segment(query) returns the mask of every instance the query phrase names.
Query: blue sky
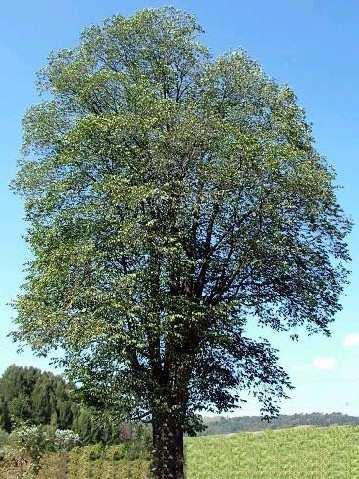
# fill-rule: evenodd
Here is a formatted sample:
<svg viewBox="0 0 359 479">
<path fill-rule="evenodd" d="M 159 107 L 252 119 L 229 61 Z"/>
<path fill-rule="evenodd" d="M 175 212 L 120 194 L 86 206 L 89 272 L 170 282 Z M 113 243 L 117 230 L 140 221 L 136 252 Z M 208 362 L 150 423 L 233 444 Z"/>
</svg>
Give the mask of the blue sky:
<svg viewBox="0 0 359 479">
<path fill-rule="evenodd" d="M 206 32 L 204 39 L 215 54 L 241 47 L 262 64 L 267 72 L 280 82 L 289 84 L 295 90 L 313 125 L 318 148 L 337 169 L 339 183 L 344 187 L 339 193 L 342 205 L 356 223 L 350 241 L 353 259 L 351 283 L 342 299 L 343 309 L 333 327 L 332 338 L 302 336 L 299 343 L 292 343 L 285 335 L 269 337 L 280 350 L 281 363 L 288 370 L 296 387 L 291 400 L 283 403 L 282 412 L 339 411 L 359 415 L 359 296 L 357 292 L 359 284 L 359 256 L 357 251 L 359 219 L 359 174 L 357 156 L 359 149 L 359 52 L 359 4 L 354 0 L 275 0 L 268 2 L 261 0 L 224 0 L 217 2 L 199 1 L 172 1 L 172 5 L 195 13 Z M 160 1 L 66 0 L 59 2 L 48 0 L 34 0 L 30 2 L 13 0 L 3 3 L 0 19 L 0 55 L 2 67 L 0 78 L 0 197 L 2 213 L 0 217 L 0 318 L 0 373 L 11 363 L 48 367 L 47 361 L 37 359 L 28 351 L 20 355 L 16 354 L 16 348 L 6 336 L 11 329 L 12 309 L 6 305 L 17 293 L 22 277 L 22 265 L 26 258 L 26 247 L 21 237 L 24 232 L 21 202 L 8 190 L 8 184 L 15 173 L 21 139 L 21 118 L 27 106 L 37 101 L 34 86 L 34 74 L 45 62 L 49 51 L 76 44 L 81 28 L 116 13 L 130 14 L 139 8 L 169 5 Z M 252 401 L 243 409 L 242 414 L 258 414 L 257 405 Z"/>
</svg>

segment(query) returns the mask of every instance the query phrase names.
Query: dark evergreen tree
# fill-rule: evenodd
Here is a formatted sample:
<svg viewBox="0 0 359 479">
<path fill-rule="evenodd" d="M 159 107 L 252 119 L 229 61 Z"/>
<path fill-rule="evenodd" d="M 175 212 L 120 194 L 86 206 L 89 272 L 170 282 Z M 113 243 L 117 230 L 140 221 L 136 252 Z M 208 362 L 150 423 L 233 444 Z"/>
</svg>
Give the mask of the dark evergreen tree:
<svg viewBox="0 0 359 479">
<path fill-rule="evenodd" d="M 11 420 L 8 403 L 2 398 L 0 400 L 0 429 L 4 430 L 8 432 L 11 430 Z"/>
<path fill-rule="evenodd" d="M 77 409 L 71 396 L 72 386 L 66 383 L 62 377 L 48 372 L 43 372 L 38 369 L 30 367 L 20 367 L 13 365 L 6 370 L 0 380 L 0 424 L 2 428 L 9 432 L 16 423 L 25 421 L 39 425 L 51 425 L 62 429 L 71 428 L 73 421 L 73 411 Z"/>
<path fill-rule="evenodd" d="M 0 428 L 8 432 L 12 430 L 15 425 L 25 421 L 32 424 L 50 426 L 55 429 L 72 429 L 80 435 L 81 441 L 85 444 L 101 442 L 107 444 L 114 444 L 123 442 L 126 438 L 122 431 L 129 429 L 127 425 L 121 425 L 112 418 L 105 416 L 102 412 L 82 405 L 73 385 L 66 382 L 61 376 L 30 367 L 21 367 L 13 365 L 8 368 L 0 379 Z"/>
</svg>

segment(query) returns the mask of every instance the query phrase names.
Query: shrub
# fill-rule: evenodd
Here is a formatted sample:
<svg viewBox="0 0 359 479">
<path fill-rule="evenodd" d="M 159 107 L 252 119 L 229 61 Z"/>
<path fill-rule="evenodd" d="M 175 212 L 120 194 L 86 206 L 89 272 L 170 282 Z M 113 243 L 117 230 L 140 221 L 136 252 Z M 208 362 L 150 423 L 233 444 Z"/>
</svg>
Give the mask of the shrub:
<svg viewBox="0 0 359 479">
<path fill-rule="evenodd" d="M 86 456 L 89 460 L 93 461 L 101 459 L 104 454 L 104 447 L 101 443 L 89 446 L 86 446 L 84 449 Z"/>
<path fill-rule="evenodd" d="M 76 447 L 70 452 L 69 475 L 69 479 L 87 479 L 90 477 L 98 479 L 106 479 L 111 477 L 111 479 L 144 479 L 148 477 L 149 465 L 149 461 L 143 457 L 136 457 L 131 450 L 131 442 L 119 445 L 105 447 L 98 444 L 94 446 Z"/>
<path fill-rule="evenodd" d="M 117 461 L 125 459 L 127 454 L 127 449 L 125 445 L 123 444 L 119 444 L 121 445 L 112 446 L 107 448 L 106 451 L 106 460 L 113 461 Z"/>
<path fill-rule="evenodd" d="M 10 435 L 7 443 L 5 459 L 16 464 L 27 464 L 28 466 L 24 477 L 36 477 L 40 469 L 40 461 L 47 448 L 47 436 L 41 428 L 37 426 L 20 426 L 19 428 L 14 430 Z"/>
<path fill-rule="evenodd" d="M 71 450 L 80 444 L 80 439 L 79 435 L 75 433 L 71 430 L 59 430 L 59 429 L 55 431 L 54 439 L 54 443 L 57 450 L 61 452 L 67 452 Z"/>
</svg>

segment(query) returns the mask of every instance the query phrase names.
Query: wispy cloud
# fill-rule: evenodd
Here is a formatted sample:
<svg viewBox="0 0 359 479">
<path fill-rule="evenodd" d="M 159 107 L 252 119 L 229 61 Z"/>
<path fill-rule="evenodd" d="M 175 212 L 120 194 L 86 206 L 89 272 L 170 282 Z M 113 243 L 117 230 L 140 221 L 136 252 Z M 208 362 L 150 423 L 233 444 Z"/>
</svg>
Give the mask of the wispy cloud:
<svg viewBox="0 0 359 479">
<path fill-rule="evenodd" d="M 313 360 L 312 365 L 314 368 L 322 370 L 332 370 L 335 368 L 336 364 L 336 359 L 332 357 L 318 357 Z"/>
<path fill-rule="evenodd" d="M 343 346 L 348 347 L 359 346 L 359 333 L 350 333 L 345 336 L 343 342 Z"/>
</svg>

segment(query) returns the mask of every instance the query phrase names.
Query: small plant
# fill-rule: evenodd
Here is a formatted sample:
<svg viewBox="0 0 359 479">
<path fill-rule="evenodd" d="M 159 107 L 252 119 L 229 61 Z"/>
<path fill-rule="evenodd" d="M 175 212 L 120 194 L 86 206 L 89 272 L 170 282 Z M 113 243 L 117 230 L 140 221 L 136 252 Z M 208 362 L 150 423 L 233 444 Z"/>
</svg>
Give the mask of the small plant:
<svg viewBox="0 0 359 479">
<path fill-rule="evenodd" d="M 99 443 L 97 444 L 91 445 L 86 447 L 85 450 L 86 450 L 86 454 L 89 460 L 92 461 L 100 460 L 103 456 L 104 452 L 105 449 L 103 444 Z"/>
<path fill-rule="evenodd" d="M 40 469 L 40 462 L 42 457 L 47 449 L 48 443 L 47 436 L 41 428 L 37 426 L 30 426 L 24 425 L 16 429 L 10 434 L 6 450 L 6 459 L 18 465 L 28 465 L 28 466 L 23 477 L 28 478 L 32 478 L 37 476 Z"/>
<path fill-rule="evenodd" d="M 80 439 L 79 435 L 75 433 L 71 430 L 55 430 L 54 439 L 55 446 L 58 451 L 65 452 L 71 451 L 72 449 L 80 444 Z"/>
<path fill-rule="evenodd" d="M 111 461 L 115 461 L 124 460 L 126 457 L 127 452 L 126 448 L 124 444 L 119 444 L 121 445 L 116 445 L 108 448 L 107 450 L 106 459 L 110 460 Z"/>
</svg>

